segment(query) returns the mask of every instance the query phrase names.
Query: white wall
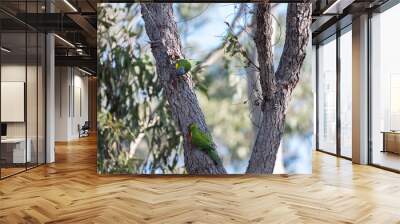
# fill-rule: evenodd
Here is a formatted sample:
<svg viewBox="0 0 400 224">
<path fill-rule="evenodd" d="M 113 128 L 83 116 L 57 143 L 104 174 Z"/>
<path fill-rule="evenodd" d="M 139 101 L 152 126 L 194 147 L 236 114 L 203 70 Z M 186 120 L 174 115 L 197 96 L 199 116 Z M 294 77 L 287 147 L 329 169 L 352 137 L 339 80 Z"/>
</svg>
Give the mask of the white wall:
<svg viewBox="0 0 400 224">
<path fill-rule="evenodd" d="M 25 82 L 25 76 L 26 72 L 25 69 L 26 69 L 25 65 L 11 64 L 7 64 L 9 65 L 2 65 L 1 68 L 1 81 L 18 81 Z M 25 123 L 23 122 L 10 122 L 12 123 L 7 123 L 7 137 L 25 137 Z M 8 108 L 1 108 L 2 110 L 6 110 Z"/>
<path fill-rule="evenodd" d="M 68 67 L 56 67 L 55 70 L 55 128 L 55 141 L 64 141 L 68 140 L 68 102 L 69 98 L 68 93 L 68 88 L 70 81 L 69 82 L 70 77 L 68 75 Z"/>
<path fill-rule="evenodd" d="M 71 109 L 72 113 L 71 128 L 72 126 L 71 132 L 71 136 L 72 134 L 73 138 L 77 138 L 79 134 L 78 131 L 78 124 L 82 126 L 86 120 L 87 122 L 88 120 L 88 80 L 87 76 L 81 76 L 84 74 L 82 73 L 75 69 L 74 72 L 74 80 L 73 84 L 74 88 L 73 96 L 71 96 L 74 100 L 74 104 L 70 104 L 75 106 Z M 78 71 L 78 75 L 75 73 Z"/>
<path fill-rule="evenodd" d="M 36 66 L 28 66 L 17 64 L 3 64 L 1 67 L 1 82 L 22 82 L 26 83 L 25 76 L 26 78 L 26 70 L 28 73 L 28 83 L 30 87 L 34 86 L 34 88 L 27 88 L 27 107 L 27 111 L 28 129 L 28 138 L 31 132 L 29 132 L 30 128 L 36 129 L 36 121 L 37 117 L 36 112 L 37 103 L 36 94 L 36 80 L 32 80 L 31 74 L 36 74 Z M 7 122 L 7 133 L 8 137 L 25 137 L 25 130 L 26 122 Z M 6 110 L 9 108 L 2 108 L 2 110 Z M 34 111 L 35 113 L 31 112 Z"/>
<path fill-rule="evenodd" d="M 32 161 L 35 162 L 38 157 L 40 163 L 45 163 L 44 159 L 45 141 L 44 136 L 45 132 L 44 128 L 45 124 L 44 107 L 44 84 L 43 80 L 44 76 L 41 65 L 38 67 L 30 65 L 26 66 L 23 64 L 14 63 L 12 64 L 3 64 L 1 67 L 1 82 L 24 82 L 26 85 L 26 107 L 24 101 L 22 107 L 16 108 L 9 107 L 3 105 L 1 109 L 3 113 L 18 113 L 14 110 L 20 110 L 19 113 L 26 114 L 26 121 L 24 117 L 21 122 L 5 122 L 7 125 L 7 137 L 12 138 L 23 138 L 27 136 L 31 143 L 30 147 L 32 151 Z M 2 98 L 8 98 L 6 94 L 9 94 L 2 89 L 2 94 Z M 24 89 L 20 90 L 20 94 L 24 94 Z"/>
<path fill-rule="evenodd" d="M 55 141 L 67 141 L 79 138 L 78 125 L 83 125 L 88 119 L 88 78 L 81 72 L 77 69 L 72 67 L 56 67 L 55 98 Z"/>
<path fill-rule="evenodd" d="M 1 108 L 5 108 L 1 110 L 1 122 L 24 122 L 24 118 L 25 86 L 25 82 L 7 82 L 1 81 Z M 35 107 L 36 109 L 36 104 Z"/>
</svg>

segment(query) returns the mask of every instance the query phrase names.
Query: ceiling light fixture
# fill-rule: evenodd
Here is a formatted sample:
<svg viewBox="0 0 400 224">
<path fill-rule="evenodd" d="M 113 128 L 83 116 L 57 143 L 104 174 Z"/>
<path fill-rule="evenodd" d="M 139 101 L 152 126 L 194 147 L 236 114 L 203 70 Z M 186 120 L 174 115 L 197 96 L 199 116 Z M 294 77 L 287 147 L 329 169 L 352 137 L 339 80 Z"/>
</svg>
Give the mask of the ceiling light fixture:
<svg viewBox="0 0 400 224">
<path fill-rule="evenodd" d="M 64 3 L 68 5 L 74 12 L 78 12 L 78 11 L 68 0 L 64 0 Z"/>
<path fill-rule="evenodd" d="M 74 45 L 70 42 L 60 36 L 56 34 L 53 35 L 58 38 L 58 39 L 62 41 L 73 48 L 75 48 L 75 45 Z"/>
<path fill-rule="evenodd" d="M 84 73 L 90 76 L 93 75 L 87 71 L 82 69 L 78 67 L 79 70 Z"/>
<path fill-rule="evenodd" d="M 7 53 L 10 53 L 12 51 L 4 47 L 1 47 L 1 51 L 3 51 Z"/>
</svg>

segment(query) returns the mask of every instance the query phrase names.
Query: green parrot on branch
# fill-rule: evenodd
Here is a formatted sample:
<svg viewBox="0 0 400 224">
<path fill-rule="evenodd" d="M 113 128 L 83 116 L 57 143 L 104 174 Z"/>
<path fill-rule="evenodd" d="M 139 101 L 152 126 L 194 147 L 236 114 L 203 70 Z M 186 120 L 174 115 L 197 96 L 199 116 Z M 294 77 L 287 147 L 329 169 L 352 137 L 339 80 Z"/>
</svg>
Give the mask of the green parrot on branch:
<svg viewBox="0 0 400 224">
<path fill-rule="evenodd" d="M 189 127 L 189 137 L 192 144 L 194 146 L 198 148 L 204 152 L 214 161 L 215 165 L 222 164 L 222 162 L 218 155 L 217 151 L 216 150 L 213 145 L 212 137 L 207 133 L 205 133 L 201 131 L 196 123 L 192 123 Z"/>
<path fill-rule="evenodd" d="M 186 78 L 186 76 L 185 75 L 191 70 L 192 66 L 190 61 L 186 59 L 180 59 L 176 61 L 176 72 L 175 77 L 172 78 L 172 84 L 176 90 L 177 84 L 177 82 L 182 76 L 185 80 Z"/>
<path fill-rule="evenodd" d="M 186 74 L 190 71 L 192 66 L 190 61 L 186 59 L 179 59 L 176 63 L 176 69 L 177 71 L 176 76 L 178 77 L 182 76 Z"/>
</svg>

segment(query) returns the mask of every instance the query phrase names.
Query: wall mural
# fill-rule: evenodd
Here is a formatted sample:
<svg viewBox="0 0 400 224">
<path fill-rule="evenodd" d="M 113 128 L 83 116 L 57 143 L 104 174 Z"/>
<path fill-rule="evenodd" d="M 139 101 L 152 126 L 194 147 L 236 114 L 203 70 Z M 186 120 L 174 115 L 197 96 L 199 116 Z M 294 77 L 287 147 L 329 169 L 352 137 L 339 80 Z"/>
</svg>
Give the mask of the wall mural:
<svg viewBox="0 0 400 224">
<path fill-rule="evenodd" d="M 311 173 L 311 155 L 313 132 L 313 81 L 311 77 L 311 4 L 227 3 L 179 3 L 173 4 L 129 3 L 104 3 L 98 5 L 98 170 L 99 174 L 186 174 L 195 175 L 246 174 Z"/>
</svg>

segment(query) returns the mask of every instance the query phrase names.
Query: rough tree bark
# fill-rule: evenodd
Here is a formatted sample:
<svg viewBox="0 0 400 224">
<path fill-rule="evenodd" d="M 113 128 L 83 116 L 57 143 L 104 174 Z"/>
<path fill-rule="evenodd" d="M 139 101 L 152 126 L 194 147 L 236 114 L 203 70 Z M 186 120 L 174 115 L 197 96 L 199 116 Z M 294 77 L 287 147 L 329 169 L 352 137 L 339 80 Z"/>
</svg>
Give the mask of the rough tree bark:
<svg viewBox="0 0 400 224">
<path fill-rule="evenodd" d="M 175 78 L 176 73 L 175 64 L 175 60 L 183 57 L 181 43 L 173 13 L 172 4 L 141 3 L 141 11 L 145 24 L 145 28 L 152 45 L 152 53 L 156 61 L 157 72 L 159 76 L 164 93 L 168 101 L 172 114 L 174 120 L 184 136 L 184 151 L 185 165 L 186 169 L 189 174 L 225 174 L 226 171 L 222 165 L 215 165 L 213 161 L 204 153 L 198 149 L 192 147 L 187 137 L 189 125 L 195 121 L 204 132 L 209 132 L 204 117 L 193 88 L 193 83 L 190 77 L 185 79 L 180 79 L 174 87 L 172 80 Z"/>
<path fill-rule="evenodd" d="M 254 133 L 258 133 L 259 128 L 261 124 L 263 113 L 260 106 L 262 97 L 261 95 L 262 91 L 261 92 L 260 78 L 258 70 L 251 66 L 246 68 L 246 72 L 247 90 L 249 111 Z M 250 52 L 249 53 L 249 58 L 254 62 L 257 60 L 257 56 L 256 51 L 252 51 Z M 258 63 L 255 63 L 257 65 L 258 67 Z"/>
<path fill-rule="evenodd" d="M 263 118 L 261 126 L 258 132 L 247 169 L 246 173 L 259 174 L 269 174 L 273 172 L 277 153 L 281 140 L 284 129 L 285 117 L 288 103 L 292 92 L 299 80 L 299 75 L 305 56 L 310 34 L 311 16 L 311 3 L 292 3 L 288 4 L 286 27 L 285 43 L 283 51 L 277 71 L 274 73 L 271 41 L 272 31 L 272 19 L 270 13 L 270 4 L 266 3 L 261 3 L 257 5 L 256 14 L 256 28 L 254 40 L 257 47 L 258 59 L 260 66 L 260 80 L 264 103 L 262 103 Z"/>
</svg>

